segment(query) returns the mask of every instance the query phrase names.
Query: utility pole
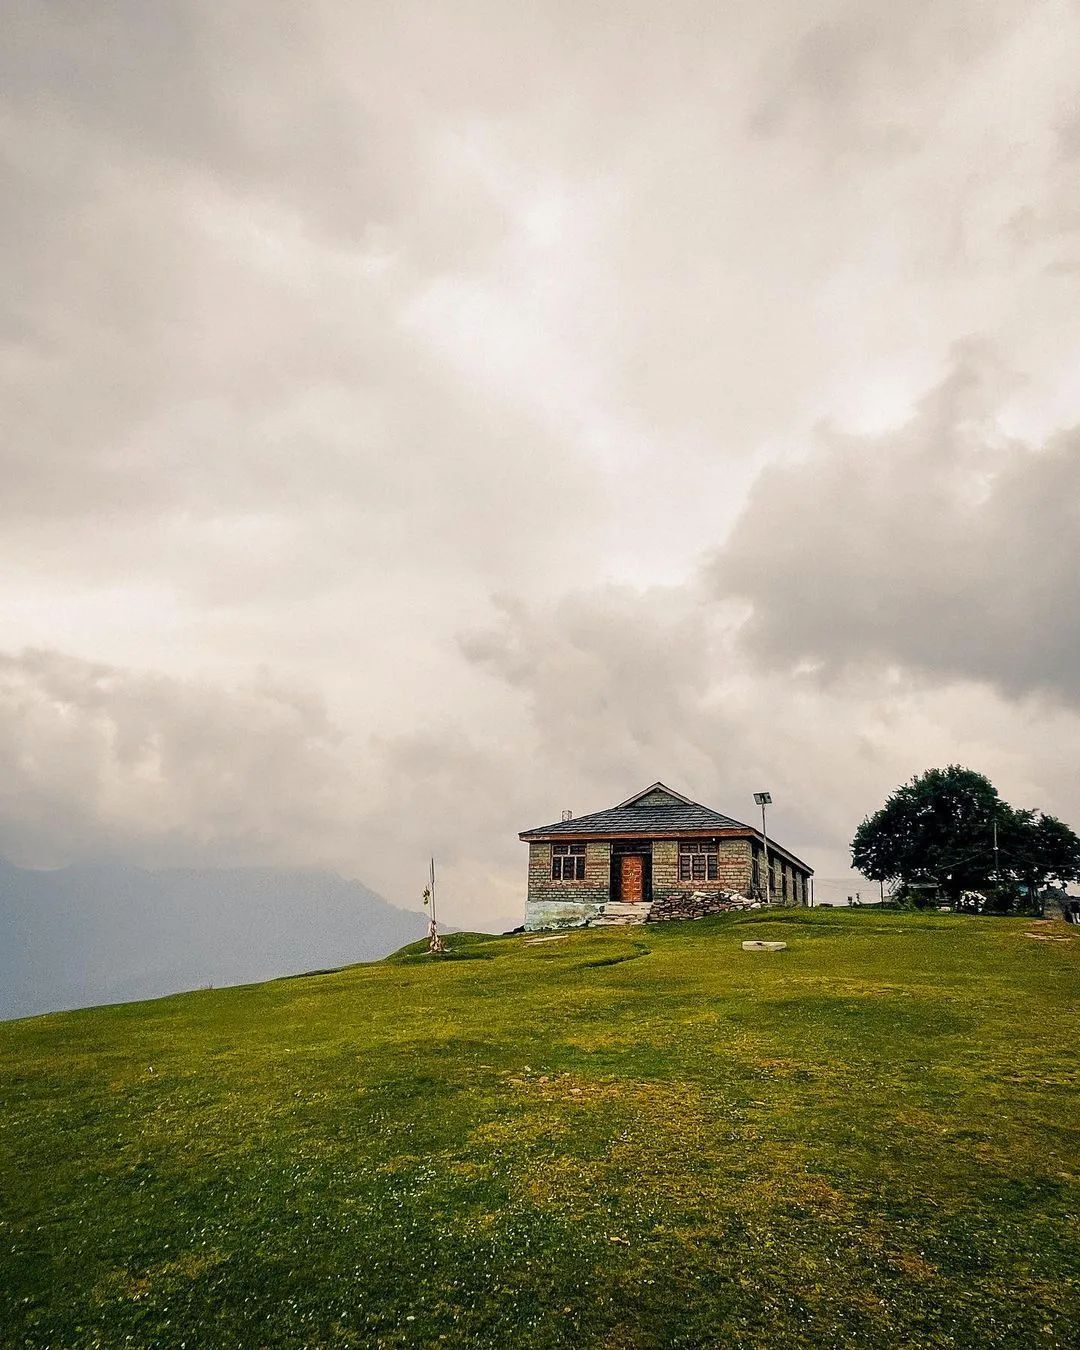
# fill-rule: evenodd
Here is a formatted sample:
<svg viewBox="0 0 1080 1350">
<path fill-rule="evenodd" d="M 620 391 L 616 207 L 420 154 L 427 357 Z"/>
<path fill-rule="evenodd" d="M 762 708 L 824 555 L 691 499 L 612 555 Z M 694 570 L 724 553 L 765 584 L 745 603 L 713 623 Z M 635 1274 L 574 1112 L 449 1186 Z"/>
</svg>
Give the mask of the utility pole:
<svg viewBox="0 0 1080 1350">
<path fill-rule="evenodd" d="M 754 796 L 755 803 L 760 806 L 762 818 L 762 831 L 764 858 L 766 895 L 765 900 L 767 905 L 771 904 L 771 873 L 768 848 L 768 840 L 766 820 L 766 806 L 772 803 L 771 793 L 767 792 L 756 792 Z"/>
<path fill-rule="evenodd" d="M 995 884 L 1000 884 L 999 852 L 998 841 L 998 829 L 996 813 L 993 819 L 993 842 L 994 864 L 994 876 Z"/>
</svg>

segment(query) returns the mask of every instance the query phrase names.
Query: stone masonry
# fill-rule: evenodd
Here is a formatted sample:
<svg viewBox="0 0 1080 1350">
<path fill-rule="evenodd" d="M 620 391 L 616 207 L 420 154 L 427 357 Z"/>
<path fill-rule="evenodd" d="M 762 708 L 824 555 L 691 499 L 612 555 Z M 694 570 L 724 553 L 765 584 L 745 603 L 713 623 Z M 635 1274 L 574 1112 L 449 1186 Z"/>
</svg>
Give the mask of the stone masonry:
<svg viewBox="0 0 1080 1350">
<path fill-rule="evenodd" d="M 733 892 L 749 895 L 751 880 L 751 861 L 749 841 L 740 839 L 722 839 L 718 846 L 718 879 L 713 882 L 680 882 L 678 872 L 678 840 L 655 840 L 652 846 L 652 895 L 654 903 L 663 901 L 671 896 L 692 891 L 719 895 Z"/>
<path fill-rule="evenodd" d="M 610 874 L 611 844 L 606 841 L 589 841 L 586 846 L 586 875 L 583 881 L 556 881 L 551 879 L 551 845 L 547 843 L 531 843 L 529 849 L 528 898 L 526 927 L 530 929 L 582 926 L 599 913 L 610 899 Z"/>
<path fill-rule="evenodd" d="M 731 892 L 684 891 L 674 892 L 653 904 L 647 920 L 650 923 L 699 919 L 714 914 L 760 907 L 760 902 L 754 901 L 742 894 Z"/>
<path fill-rule="evenodd" d="M 754 889 L 753 844 L 746 839 L 721 839 L 718 844 L 718 878 L 711 882 L 680 882 L 678 872 L 679 845 L 677 840 L 652 840 L 652 904 L 643 913 L 648 923 L 698 918 L 747 906 L 751 901 L 763 899 Z M 551 878 L 551 844 L 544 842 L 530 843 L 526 928 L 531 930 L 586 926 L 594 921 L 609 922 L 615 906 L 611 906 L 610 880 L 611 848 L 610 841 L 589 841 L 586 846 L 586 874 L 583 881 L 556 881 Z M 779 856 L 771 855 L 773 905 L 803 905 L 807 902 L 806 879 Z"/>
</svg>

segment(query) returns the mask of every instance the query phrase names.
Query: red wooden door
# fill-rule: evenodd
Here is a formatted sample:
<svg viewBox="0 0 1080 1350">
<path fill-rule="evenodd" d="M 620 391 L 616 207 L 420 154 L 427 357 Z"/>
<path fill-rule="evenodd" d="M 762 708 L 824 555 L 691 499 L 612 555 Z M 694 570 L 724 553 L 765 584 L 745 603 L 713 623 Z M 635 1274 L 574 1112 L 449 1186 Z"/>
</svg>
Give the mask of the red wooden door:
<svg viewBox="0 0 1080 1350">
<path fill-rule="evenodd" d="M 621 858 L 621 879 L 620 892 L 622 901 L 633 903 L 642 901 L 644 889 L 644 875 L 643 858 L 639 856 L 628 855 Z"/>
</svg>

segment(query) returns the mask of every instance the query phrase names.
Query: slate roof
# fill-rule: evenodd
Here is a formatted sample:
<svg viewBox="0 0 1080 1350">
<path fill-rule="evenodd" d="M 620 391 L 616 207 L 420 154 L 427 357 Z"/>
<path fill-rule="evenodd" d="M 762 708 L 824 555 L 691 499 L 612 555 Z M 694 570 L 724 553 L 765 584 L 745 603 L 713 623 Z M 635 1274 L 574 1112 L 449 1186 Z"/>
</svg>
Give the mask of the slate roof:
<svg viewBox="0 0 1080 1350">
<path fill-rule="evenodd" d="M 758 829 L 694 802 L 658 782 L 615 807 L 522 832 L 519 836 L 523 841 L 546 837 L 566 839 L 592 835 L 600 839 L 622 837 L 669 838 L 685 831 L 739 831 L 757 839 L 763 838 Z M 813 869 L 770 837 L 769 850 L 785 857 L 812 876 Z"/>
<path fill-rule="evenodd" d="M 744 823 L 689 800 L 658 783 L 618 806 L 523 832 L 521 837 L 595 834 L 601 836 L 640 833 L 644 836 L 689 830 L 753 829 Z M 641 798 L 654 798 L 643 802 Z"/>
</svg>

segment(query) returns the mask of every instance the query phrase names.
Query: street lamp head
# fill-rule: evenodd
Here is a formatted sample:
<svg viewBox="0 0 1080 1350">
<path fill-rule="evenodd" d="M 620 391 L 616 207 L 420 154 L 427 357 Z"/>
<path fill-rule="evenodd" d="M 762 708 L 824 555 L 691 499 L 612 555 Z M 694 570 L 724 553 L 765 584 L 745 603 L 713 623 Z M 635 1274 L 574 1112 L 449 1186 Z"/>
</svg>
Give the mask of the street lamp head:
<svg viewBox="0 0 1080 1350">
<path fill-rule="evenodd" d="M 773 804 L 770 792 L 756 792 L 754 795 L 754 800 L 757 805 L 762 806 Z"/>
</svg>

